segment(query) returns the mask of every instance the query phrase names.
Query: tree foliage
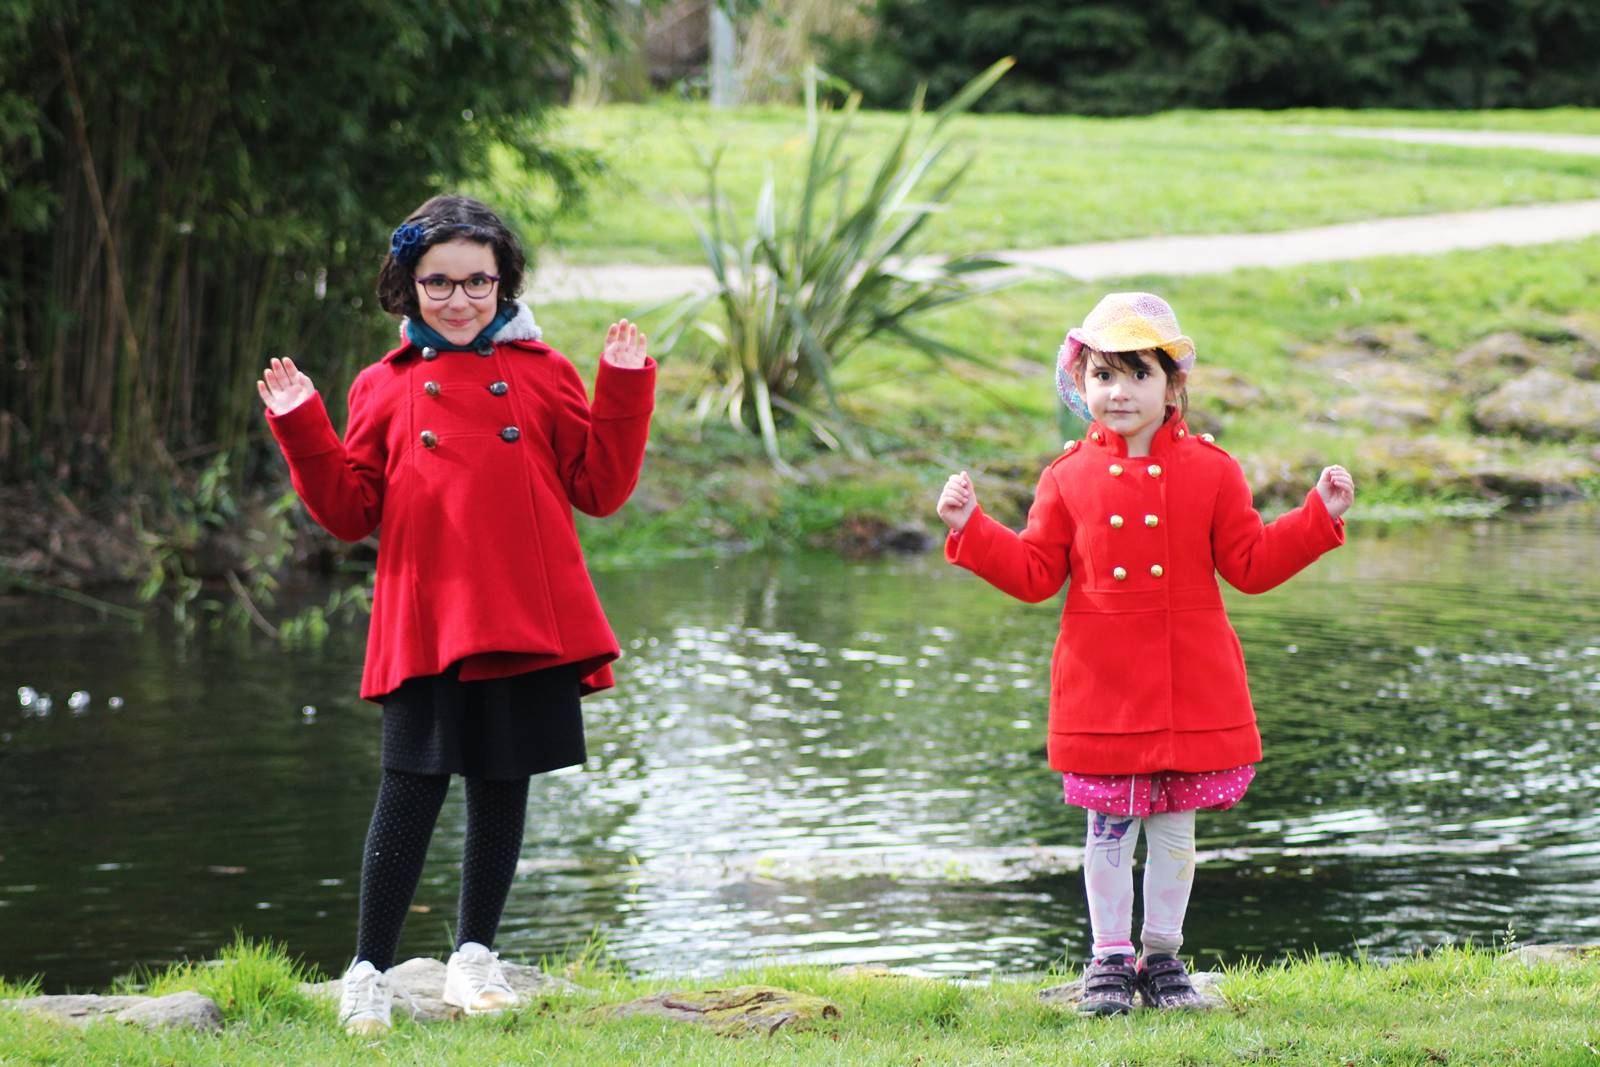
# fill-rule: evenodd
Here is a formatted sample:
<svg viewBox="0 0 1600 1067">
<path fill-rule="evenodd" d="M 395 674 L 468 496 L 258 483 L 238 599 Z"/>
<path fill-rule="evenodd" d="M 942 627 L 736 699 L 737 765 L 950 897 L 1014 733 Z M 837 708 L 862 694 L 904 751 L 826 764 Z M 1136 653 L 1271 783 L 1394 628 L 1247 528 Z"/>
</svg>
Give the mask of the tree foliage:
<svg viewBox="0 0 1600 1067">
<path fill-rule="evenodd" d="M 63 475 L 86 486 L 164 472 L 187 457 L 240 447 L 257 421 L 252 382 L 269 356 L 289 353 L 322 370 L 317 383 L 331 397 L 390 331 L 370 295 L 390 228 L 425 196 L 482 172 L 491 145 L 507 143 L 567 201 L 576 196 L 592 159 L 542 144 L 540 114 L 564 90 L 579 20 L 604 26 L 618 0 L 172 0 L 154 5 L 105 0 L 0 0 L 0 230 L 8 253 L 0 262 L 0 472 Z"/>
<path fill-rule="evenodd" d="M 981 105 L 985 110 L 1122 115 L 1185 107 L 1339 107 L 1478 108 L 1600 105 L 1600 7 L 1591 0 L 1416 0 L 1396 5 L 1374 0 L 1158 0 L 1142 4 L 1087 0 L 876 0 L 877 29 L 872 38 L 834 42 L 830 68 L 861 89 L 872 106 L 902 107 L 919 83 L 927 82 L 930 101 L 942 100 L 1000 55 L 1016 55 L 1018 68 Z"/>
</svg>

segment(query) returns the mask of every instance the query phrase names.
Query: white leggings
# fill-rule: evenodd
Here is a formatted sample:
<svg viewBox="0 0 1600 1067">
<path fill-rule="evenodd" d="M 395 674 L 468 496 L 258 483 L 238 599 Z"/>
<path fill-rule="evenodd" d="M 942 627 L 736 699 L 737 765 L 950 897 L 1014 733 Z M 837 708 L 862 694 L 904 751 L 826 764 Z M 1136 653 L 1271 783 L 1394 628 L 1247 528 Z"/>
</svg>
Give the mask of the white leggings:
<svg viewBox="0 0 1600 1067">
<path fill-rule="evenodd" d="M 1144 923 L 1141 937 L 1144 953 L 1177 953 L 1182 943 L 1182 929 L 1193 881 L 1195 862 L 1195 811 L 1151 815 L 1145 818 L 1111 815 L 1089 811 L 1084 871 L 1093 937 L 1093 956 L 1098 959 L 1117 954 L 1134 955 L 1131 938 L 1133 903 L 1133 855 L 1142 822 L 1146 828 L 1147 848 L 1144 876 Z"/>
</svg>

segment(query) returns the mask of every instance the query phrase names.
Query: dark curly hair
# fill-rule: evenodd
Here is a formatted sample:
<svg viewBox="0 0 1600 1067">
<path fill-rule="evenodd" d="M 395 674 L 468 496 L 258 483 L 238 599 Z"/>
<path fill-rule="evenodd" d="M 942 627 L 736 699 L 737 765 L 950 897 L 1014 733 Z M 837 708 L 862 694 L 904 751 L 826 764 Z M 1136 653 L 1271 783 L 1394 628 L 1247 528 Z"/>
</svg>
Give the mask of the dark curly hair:
<svg viewBox="0 0 1600 1067">
<path fill-rule="evenodd" d="M 421 226 L 421 238 L 404 249 L 401 258 L 397 258 L 393 242 L 379 272 L 376 289 L 380 307 L 392 314 L 421 318 L 413 271 L 417 260 L 432 245 L 456 239 L 465 239 L 492 246 L 500 278 L 498 289 L 500 306 L 512 303 L 521 290 L 526 258 L 519 239 L 488 206 L 473 198 L 456 195 L 440 195 L 429 199 L 414 210 L 403 223 Z"/>
</svg>

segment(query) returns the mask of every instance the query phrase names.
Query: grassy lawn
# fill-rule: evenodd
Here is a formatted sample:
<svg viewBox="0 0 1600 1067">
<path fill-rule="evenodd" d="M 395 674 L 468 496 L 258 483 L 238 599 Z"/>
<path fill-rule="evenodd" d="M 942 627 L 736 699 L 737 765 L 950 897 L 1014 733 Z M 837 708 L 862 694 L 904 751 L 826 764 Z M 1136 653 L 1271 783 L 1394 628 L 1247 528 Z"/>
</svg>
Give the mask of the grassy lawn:
<svg viewBox="0 0 1600 1067">
<path fill-rule="evenodd" d="M 1184 112 L 1130 119 L 967 115 L 956 122 L 962 153 L 973 152 L 975 161 L 952 209 L 929 232 L 933 251 L 974 252 L 1155 235 L 1269 231 L 1365 219 L 1600 196 L 1600 157 L 1298 136 L 1281 133 L 1281 125 L 1330 124 L 1443 125 L 1567 132 L 1600 132 L 1600 111 L 1568 110 L 1549 113 Z M 747 220 L 764 177 L 771 172 L 781 184 L 796 172 L 804 153 L 804 111 L 796 108 L 748 108 L 718 113 L 704 107 L 661 103 L 566 112 L 557 126 L 558 140 L 595 149 L 608 161 L 610 174 L 595 184 L 584 217 L 565 221 L 542 241 L 542 252 L 574 262 L 698 262 L 699 248 L 681 202 L 702 200 L 707 185 L 695 152 L 724 147 L 722 179 Z M 545 196 L 504 159 L 483 194 L 516 217 L 518 204 L 541 204 Z M 877 111 L 858 117 L 865 159 L 901 129 L 902 115 Z M 538 232 L 525 214 L 519 221 L 530 236 Z"/>
<path fill-rule="evenodd" d="M 349 1039 L 337 1029 L 333 1005 L 296 993 L 294 966 L 281 955 L 254 958 L 242 976 L 229 967 L 181 968 L 175 977 L 156 981 L 160 993 L 188 987 L 214 997 L 228 1023 L 221 1035 L 151 1034 L 113 1022 L 79 1030 L 0 1009 L 0 1063 L 136 1067 L 144 1065 L 244 1065 L 445 1064 L 692 1064 L 698 1067 L 746 1064 L 1159 1064 L 1568 1065 L 1593 1064 L 1600 1055 L 1596 1006 L 1600 961 L 1530 967 L 1490 952 L 1452 948 L 1387 966 L 1341 960 L 1301 960 L 1229 971 L 1221 987 L 1229 1009 L 1196 1015 L 1141 1013 L 1114 1019 L 1083 1018 L 1039 1001 L 1038 990 L 1063 981 L 1002 981 L 979 985 L 896 977 L 849 977 L 818 968 L 776 967 L 701 981 L 640 981 L 610 970 L 569 970 L 581 991 L 548 996 L 508 1016 L 422 1026 L 403 1021 L 382 1040 Z M 811 1030 L 768 1037 L 723 1038 L 692 1025 L 641 1018 L 611 1019 L 600 1008 L 666 989 L 712 988 L 764 983 L 825 997 L 843 1013 Z"/>
<path fill-rule="evenodd" d="M 1533 469 L 1564 462 L 1588 462 L 1590 491 L 1600 452 L 1593 442 L 1555 443 L 1478 436 L 1467 421 L 1473 399 L 1494 382 L 1456 369 L 1455 355 L 1487 334 L 1511 329 L 1535 337 L 1560 335 L 1560 322 L 1593 307 L 1592 295 L 1600 285 L 1600 240 L 1568 244 L 1360 261 L 1208 276 L 1128 279 L 1126 285 L 1152 289 L 1170 298 L 1200 353 L 1190 388 L 1191 422 L 1240 458 L 1260 498 L 1270 506 L 1297 502 L 1326 462 L 1349 465 L 1361 489 L 1353 520 L 1477 510 L 1486 495 L 1467 472 L 1485 465 Z M 948 471 L 970 468 L 984 504 L 1006 522 L 1019 522 L 1040 469 L 1081 426 L 1074 418 L 1059 424 L 1051 364 L 1062 333 L 1083 316 L 1107 287 L 1065 282 L 1022 285 L 937 316 L 928 331 L 983 355 L 987 365 L 934 365 L 901 347 L 870 345 L 840 367 L 844 405 L 869 431 L 874 459 L 861 463 L 821 449 L 795 430 L 786 439 L 786 454 L 808 478 L 802 483 L 774 477 L 755 440 L 714 423 L 699 431 L 687 412 L 694 365 L 683 352 L 663 357 L 658 413 L 642 482 L 633 502 L 617 516 L 584 525 L 589 552 L 646 555 L 664 543 L 681 552 L 720 543 L 789 544 L 804 541 L 848 548 L 856 535 L 908 523 L 939 532 L 930 504 Z M 1315 361 L 1317 349 L 1359 328 L 1402 338 L 1404 351 L 1378 356 L 1417 373 L 1440 407 L 1436 423 L 1410 429 L 1386 427 L 1365 406 L 1386 387 L 1368 377 L 1342 378 Z M 538 309 L 547 337 L 591 374 L 598 340 L 607 322 L 638 308 L 573 302 Z"/>
</svg>

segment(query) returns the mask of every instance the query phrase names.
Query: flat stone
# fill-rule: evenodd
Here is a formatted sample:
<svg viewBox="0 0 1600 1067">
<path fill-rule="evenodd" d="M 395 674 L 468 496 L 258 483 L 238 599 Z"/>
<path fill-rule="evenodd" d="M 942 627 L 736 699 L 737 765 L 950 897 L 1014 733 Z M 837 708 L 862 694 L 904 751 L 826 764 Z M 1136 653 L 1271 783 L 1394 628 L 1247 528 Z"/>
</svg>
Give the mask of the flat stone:
<svg viewBox="0 0 1600 1067">
<path fill-rule="evenodd" d="M 1190 1010 L 1214 1010 L 1227 1007 L 1227 1001 L 1221 996 L 1220 987 L 1223 975 L 1218 972 L 1195 972 L 1190 975 L 1193 986 L 1203 999 L 1203 1004 Z M 1038 995 L 1040 1000 L 1053 1006 L 1074 1010 L 1083 998 L 1083 982 L 1081 978 L 1069 983 L 1044 989 Z M 1141 1001 L 1136 1001 L 1136 1010 L 1146 1010 Z"/>
<path fill-rule="evenodd" d="M 603 1010 L 614 1016 L 648 1015 L 705 1025 L 724 1035 L 735 1036 L 754 1034 L 771 1035 L 783 1029 L 792 1030 L 810 1029 L 818 1020 L 842 1018 L 839 1007 L 822 998 L 770 986 L 741 986 L 728 989 L 664 992 Z"/>
<path fill-rule="evenodd" d="M 23 999 L 0 1001 L 1 1006 L 45 1016 L 63 1023 L 82 1026 L 105 1020 L 139 1025 L 151 1030 L 185 1027 L 205 1032 L 215 1032 L 223 1027 L 223 1014 L 213 1001 L 192 990 L 160 997 L 77 995 L 50 995 Z"/>
<path fill-rule="evenodd" d="M 462 1018 L 461 1010 L 445 1003 L 442 998 L 447 968 L 445 962 L 436 959 L 417 957 L 396 965 L 387 972 L 394 995 L 394 1010 L 406 1012 L 414 1021 L 425 1023 Z M 525 1004 L 540 996 L 580 991 L 580 987 L 565 979 L 550 975 L 537 968 L 502 961 L 502 967 L 511 988 L 520 995 Z M 301 989 L 311 995 L 328 997 L 337 1000 L 342 994 L 342 979 L 304 984 Z"/>
<path fill-rule="evenodd" d="M 1509 953 L 1511 957 L 1526 965 L 1533 965 L 1546 963 L 1559 965 L 1581 963 L 1600 960 L 1600 943 L 1547 943 L 1521 946 Z"/>
<path fill-rule="evenodd" d="M 1473 421 L 1481 429 L 1496 433 L 1512 433 L 1534 440 L 1567 440 L 1576 436 L 1591 437 L 1600 436 L 1600 383 L 1583 381 L 1542 368 L 1536 368 L 1506 382 L 1474 406 Z"/>
</svg>

